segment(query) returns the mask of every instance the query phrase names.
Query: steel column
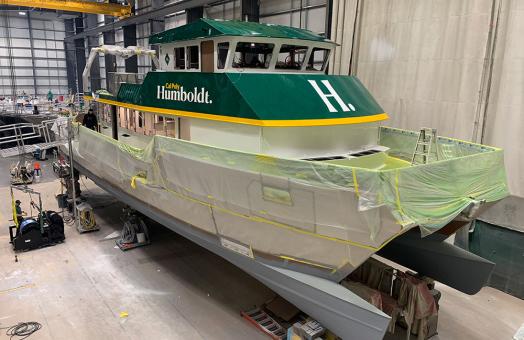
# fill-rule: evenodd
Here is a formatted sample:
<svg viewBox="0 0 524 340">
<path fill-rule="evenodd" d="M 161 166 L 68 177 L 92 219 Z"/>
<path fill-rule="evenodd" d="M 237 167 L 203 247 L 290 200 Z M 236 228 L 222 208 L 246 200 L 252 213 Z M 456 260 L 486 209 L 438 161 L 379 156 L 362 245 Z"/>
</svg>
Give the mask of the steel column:
<svg viewBox="0 0 524 340">
<path fill-rule="evenodd" d="M 117 108 L 115 105 L 111 105 L 111 117 L 112 133 L 112 137 L 113 139 L 118 140 L 118 121 Z"/>
<path fill-rule="evenodd" d="M 154 18 L 150 19 L 150 35 L 157 34 L 155 33 L 163 32 L 165 29 L 165 17 L 160 17 L 158 18 Z M 152 0 L 151 6 L 153 11 L 162 7 L 164 3 L 164 0 Z M 157 52 L 157 55 L 159 55 L 159 45 L 155 45 L 151 47 Z M 153 71 L 157 69 L 156 68 L 153 62 L 151 60 L 151 66 Z"/>
<path fill-rule="evenodd" d="M 131 46 L 137 46 L 137 42 L 136 23 L 131 25 L 123 27 L 123 31 L 124 47 Z M 132 73 L 138 73 L 138 64 L 137 55 L 132 56 L 132 57 L 125 59 L 125 72 Z"/>
<path fill-rule="evenodd" d="M 77 88 L 77 76 L 75 72 L 75 66 L 76 62 L 75 53 L 75 46 L 74 41 L 65 41 L 64 45 L 66 62 L 67 77 L 68 83 L 68 88 L 71 93 L 76 92 Z M 65 29 L 65 33 L 66 37 L 71 36 L 75 34 L 75 26 L 74 19 L 64 19 Z"/>
<path fill-rule="evenodd" d="M 33 75 L 33 85 L 34 93 L 35 97 L 36 97 L 38 93 L 37 92 L 36 73 L 34 56 L 34 46 L 33 35 L 31 19 L 31 12 L 27 10 L 27 16 L 28 30 L 30 47 L 31 59 L 31 63 Z"/>
<path fill-rule="evenodd" d="M 101 89 L 100 65 L 99 61 L 99 57 L 97 57 L 92 64 L 90 71 L 91 90 L 95 91 Z M 87 14 L 85 18 L 85 28 L 96 27 L 98 26 L 98 16 L 95 14 Z M 87 53 L 89 54 L 92 48 L 100 46 L 98 36 L 92 36 L 87 38 Z"/>
<path fill-rule="evenodd" d="M 77 80 L 82 79 L 82 73 L 85 67 L 86 63 L 85 47 L 83 38 L 74 40 L 75 49 L 76 69 L 76 76 Z M 75 19 L 75 31 L 78 33 L 83 31 L 83 17 L 79 17 Z M 77 81 L 77 93 L 83 93 L 84 92 L 82 81 Z"/>
<path fill-rule="evenodd" d="M 331 30 L 333 14 L 333 0 L 327 0 L 326 5 L 326 9 L 325 28 L 325 36 L 327 39 L 331 39 Z M 326 70 L 328 69 L 327 67 Z"/>
<path fill-rule="evenodd" d="M 187 23 L 190 23 L 196 21 L 201 18 L 203 17 L 203 8 L 201 5 L 200 7 L 196 7 L 187 9 L 186 12 L 186 19 Z"/>
<path fill-rule="evenodd" d="M 104 55 L 105 63 L 106 88 L 109 89 L 109 81 L 110 79 L 109 74 L 117 71 L 116 55 L 106 54 Z M 115 45 L 115 33 L 113 29 L 109 31 L 103 32 L 103 41 L 105 45 Z M 113 23 L 113 18 L 105 17 L 105 25 Z"/>
<path fill-rule="evenodd" d="M 259 22 L 260 12 L 259 5 L 259 1 L 257 0 L 241 0 L 241 20 L 246 21 L 255 22 Z"/>
</svg>

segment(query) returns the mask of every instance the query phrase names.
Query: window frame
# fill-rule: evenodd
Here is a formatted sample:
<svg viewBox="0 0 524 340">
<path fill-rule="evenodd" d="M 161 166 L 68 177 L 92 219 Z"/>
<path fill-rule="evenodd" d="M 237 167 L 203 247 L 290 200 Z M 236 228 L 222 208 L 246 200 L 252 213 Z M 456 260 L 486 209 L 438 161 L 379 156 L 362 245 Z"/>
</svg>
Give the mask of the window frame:
<svg viewBox="0 0 524 340">
<path fill-rule="evenodd" d="M 325 47 L 320 46 L 312 45 L 308 53 L 307 57 L 307 61 L 305 61 L 303 67 L 305 72 L 310 73 L 324 73 L 329 63 L 329 61 L 332 51 L 332 49 Z M 321 70 L 308 70 L 307 67 L 309 63 L 309 60 L 314 52 L 315 49 L 323 49 L 327 51 L 327 55 L 326 55 L 324 63 Z"/>
<path fill-rule="evenodd" d="M 334 43 L 280 38 L 248 37 L 243 36 L 225 36 L 206 40 L 214 40 L 213 63 L 213 68 L 215 73 L 233 72 L 238 73 L 244 72 L 251 73 L 294 73 L 307 74 L 324 73 L 329 63 L 332 51 L 335 47 Z M 272 56 L 268 68 L 232 68 L 233 60 L 233 55 L 238 42 L 248 42 L 273 44 Z M 171 44 L 160 45 L 161 51 L 172 51 L 176 48 L 184 47 L 186 52 L 186 62 L 185 69 L 175 69 L 173 60 L 173 66 L 165 68 L 165 70 L 179 72 L 201 72 L 202 65 L 200 44 L 203 39 L 196 39 L 194 40 L 182 41 Z M 308 49 L 306 53 L 305 59 L 300 70 L 296 70 L 276 69 L 275 66 L 278 59 L 275 51 L 279 51 L 282 45 L 306 46 Z M 327 61 L 321 71 L 306 69 L 311 53 L 315 47 L 328 50 Z M 199 69 L 187 69 L 188 65 L 187 60 L 188 56 L 187 49 L 190 46 L 197 46 L 198 50 Z M 219 70 L 218 65 L 218 43 L 229 43 L 229 49 L 224 68 Z"/>
<path fill-rule="evenodd" d="M 187 41 L 178 42 L 171 44 L 168 48 L 168 46 L 163 47 L 163 49 L 173 52 L 173 60 L 175 57 L 174 52 L 176 48 L 184 48 L 185 54 L 185 69 L 174 69 L 175 62 L 174 60 L 172 65 L 166 69 L 167 71 L 182 72 L 201 72 L 201 58 L 200 41 L 195 40 L 191 40 Z M 188 56 L 188 48 L 195 45 L 198 49 L 198 57 L 199 69 L 192 68 L 194 69 L 189 69 Z"/>
<path fill-rule="evenodd" d="M 215 40 L 214 43 L 215 43 L 214 50 L 214 60 L 215 72 L 223 72 L 227 71 L 229 63 L 230 56 L 233 54 L 231 52 L 232 48 L 232 44 L 231 40 L 225 40 L 221 41 L 219 40 Z M 226 59 L 222 68 L 218 68 L 219 54 L 219 50 L 218 46 L 221 44 L 225 44 L 226 42 L 228 45 L 228 49 L 226 57 Z"/>
<path fill-rule="evenodd" d="M 276 60 L 274 64 L 273 65 L 273 70 L 276 72 L 301 72 L 305 70 L 304 66 L 310 55 L 311 50 L 315 47 L 303 41 L 296 41 L 301 43 L 302 44 L 292 43 L 283 43 L 279 44 L 278 49 L 279 50 L 275 49 L 275 51 L 279 51 L 275 54 L 276 58 Z M 283 46 L 286 46 L 284 45 L 307 48 L 306 49 L 306 51 L 304 55 L 304 58 L 301 64 L 299 69 L 283 68 L 277 68 L 277 64 L 280 52 Z"/>
<path fill-rule="evenodd" d="M 238 72 L 244 72 L 244 70 L 249 70 L 249 72 L 253 71 L 257 72 L 261 71 L 263 72 L 267 72 L 271 70 L 271 66 L 273 63 L 274 55 L 275 51 L 276 43 L 272 41 L 271 42 L 263 41 L 251 41 L 251 39 L 238 39 L 234 45 L 234 49 L 230 47 L 231 63 L 230 61 L 229 67 L 234 70 L 241 70 Z M 251 43 L 258 44 L 262 44 L 273 45 L 271 51 L 270 55 L 271 55 L 269 63 L 267 67 L 258 68 L 242 67 L 233 67 L 234 58 L 238 44 L 253 44 Z M 240 38 L 245 38 L 244 36 Z"/>
<path fill-rule="evenodd" d="M 201 70 L 201 51 L 199 42 L 195 44 L 194 42 L 185 46 L 186 50 L 186 71 L 193 72 L 200 72 Z M 191 47 L 196 47 L 197 49 L 198 64 L 198 68 L 190 68 L 191 63 L 190 62 L 189 57 L 190 59 L 190 53 L 188 53 L 188 52 Z"/>
<path fill-rule="evenodd" d="M 187 68 L 187 62 L 186 58 L 187 54 L 186 47 L 180 46 L 174 46 L 173 49 L 173 70 L 178 71 L 186 70 Z M 176 50 L 178 49 L 183 49 L 184 53 L 184 59 L 183 57 L 184 63 L 184 68 L 175 68 L 177 60 L 176 55 Z"/>
</svg>

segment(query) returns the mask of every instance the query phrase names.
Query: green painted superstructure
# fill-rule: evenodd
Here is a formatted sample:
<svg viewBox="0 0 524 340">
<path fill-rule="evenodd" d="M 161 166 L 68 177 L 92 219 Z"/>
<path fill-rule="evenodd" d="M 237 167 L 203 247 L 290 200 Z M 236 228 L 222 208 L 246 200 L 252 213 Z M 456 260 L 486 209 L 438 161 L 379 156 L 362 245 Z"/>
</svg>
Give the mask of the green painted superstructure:
<svg viewBox="0 0 524 340">
<path fill-rule="evenodd" d="M 159 44 L 204 38 L 209 38 L 227 36 L 238 36 L 255 37 L 274 38 L 295 39 L 322 42 L 329 42 L 334 43 L 318 34 L 307 30 L 291 27 L 278 25 L 239 21 L 223 21 L 207 19 L 201 19 L 183 26 L 171 29 L 151 36 L 149 39 L 149 44 Z"/>
<path fill-rule="evenodd" d="M 382 109 L 356 77 L 344 76 L 328 76 L 321 74 L 308 75 L 302 74 L 216 73 L 170 72 L 149 72 L 141 85 L 123 83 L 115 99 L 120 102 L 142 106 L 160 108 L 258 120 L 294 120 L 352 118 L 370 116 L 385 113 Z M 309 81 L 314 81 L 327 93 L 321 81 L 329 81 L 334 90 L 342 97 L 345 103 L 351 103 L 355 110 L 343 111 L 334 99 L 328 99 L 338 112 L 330 112 L 324 101 L 315 90 Z M 208 102 L 187 101 L 163 99 L 160 91 L 181 91 L 194 94 L 196 88 L 197 94 L 208 93 Z"/>
</svg>

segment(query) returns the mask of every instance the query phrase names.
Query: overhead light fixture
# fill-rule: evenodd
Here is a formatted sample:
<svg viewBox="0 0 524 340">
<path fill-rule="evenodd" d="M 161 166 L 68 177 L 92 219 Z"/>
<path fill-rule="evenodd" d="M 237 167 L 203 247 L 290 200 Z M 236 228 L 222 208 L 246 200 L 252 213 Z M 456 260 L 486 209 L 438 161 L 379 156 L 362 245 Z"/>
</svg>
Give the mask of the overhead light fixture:
<svg viewBox="0 0 524 340">
<path fill-rule="evenodd" d="M 25 16 L 27 13 L 23 11 L 19 11 L 18 14 L 22 16 Z"/>
</svg>

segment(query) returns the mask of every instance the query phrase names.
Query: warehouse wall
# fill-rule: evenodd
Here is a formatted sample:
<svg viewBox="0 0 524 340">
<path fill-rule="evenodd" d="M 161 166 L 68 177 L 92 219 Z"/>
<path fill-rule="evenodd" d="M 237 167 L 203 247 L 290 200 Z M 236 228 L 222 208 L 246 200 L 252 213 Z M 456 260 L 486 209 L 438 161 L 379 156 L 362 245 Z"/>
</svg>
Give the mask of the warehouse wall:
<svg viewBox="0 0 524 340">
<path fill-rule="evenodd" d="M 516 0 L 501 1 L 500 13 L 498 17 L 498 30 L 494 39 L 494 51 L 492 69 L 490 73 L 491 77 L 487 80 L 487 99 L 486 108 L 484 112 L 485 127 L 481 133 L 483 142 L 503 148 L 505 152 L 505 160 L 510 190 L 513 196 L 497 204 L 495 208 L 483 215 L 483 219 L 494 224 L 506 226 L 524 232 L 524 150 L 522 146 L 524 142 L 524 11 L 524 1 Z"/>
<path fill-rule="evenodd" d="M 307 29 L 320 34 L 325 34 L 326 0 L 292 0 L 288 1 L 270 0 L 260 0 L 260 22 L 284 25 Z"/>
<path fill-rule="evenodd" d="M 231 20 L 241 20 L 241 7 L 240 9 L 241 4 L 240 0 L 235 0 L 233 1 L 225 2 L 221 4 L 213 6 L 205 7 L 204 10 L 204 16 L 208 18 L 214 19 Z"/>
<path fill-rule="evenodd" d="M 55 95 L 68 93 L 64 46 L 65 30 L 63 20 L 58 18 L 27 11 L 25 16 L 19 15 L 17 11 L 4 11 L 0 15 L 0 95 L 5 96 L 19 94 L 23 91 L 29 95 L 45 96 L 50 89 Z"/>
<path fill-rule="evenodd" d="M 441 134 L 471 141 L 473 137 L 473 123 L 476 119 L 486 46 L 490 27 L 491 1 L 482 0 L 474 1 L 397 1 L 363 0 L 359 3 L 358 27 L 359 41 L 354 42 L 352 73 L 359 77 L 391 116 L 391 125 L 417 130 L 424 126 L 436 127 Z"/>
<path fill-rule="evenodd" d="M 397 1 L 375 0 L 335 0 L 332 31 L 337 42 L 343 42 L 331 59 L 331 70 L 337 74 L 355 74 L 367 86 L 391 118 L 387 125 L 417 130 L 424 126 L 437 128 L 439 134 L 466 140 L 488 144 L 504 148 L 507 170 L 512 197 L 503 201 L 483 216 L 484 220 L 524 231 L 524 182 L 524 158 L 520 146 L 524 137 L 520 130 L 524 125 L 523 111 L 524 75 L 524 46 L 521 42 L 524 35 L 524 2 L 517 0 L 418 1 L 414 0 Z"/>
</svg>

